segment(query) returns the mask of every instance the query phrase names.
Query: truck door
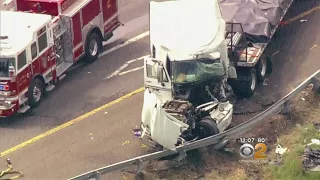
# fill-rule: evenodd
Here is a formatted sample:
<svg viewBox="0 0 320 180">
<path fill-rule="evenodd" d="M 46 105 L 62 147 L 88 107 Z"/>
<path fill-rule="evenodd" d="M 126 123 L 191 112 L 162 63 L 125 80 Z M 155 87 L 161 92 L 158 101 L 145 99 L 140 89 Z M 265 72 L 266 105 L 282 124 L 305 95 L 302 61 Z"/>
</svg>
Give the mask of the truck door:
<svg viewBox="0 0 320 180">
<path fill-rule="evenodd" d="M 33 42 L 30 48 L 31 54 L 31 75 L 33 75 L 35 73 L 41 71 L 39 70 L 40 66 L 39 61 L 37 59 L 39 58 L 38 53 L 37 41 L 36 41 L 34 42 Z"/>
<path fill-rule="evenodd" d="M 150 89 L 152 93 L 156 93 L 155 94 L 159 99 L 164 100 L 171 100 L 172 98 L 172 90 L 171 81 L 168 75 L 168 73 L 166 69 L 164 69 L 163 75 L 164 77 L 163 78 L 164 82 L 158 82 L 157 77 L 158 63 L 154 62 L 150 59 L 146 59 L 144 62 L 144 83 L 146 87 Z"/>
<path fill-rule="evenodd" d="M 26 90 L 27 92 L 27 86 L 28 88 L 30 81 L 31 76 L 32 78 L 31 71 L 31 60 L 29 54 L 30 56 L 30 51 L 31 50 L 27 49 L 19 53 L 17 57 L 17 79 L 16 77 L 17 87 L 18 93 L 22 93 L 21 92 L 25 93 Z"/>
</svg>

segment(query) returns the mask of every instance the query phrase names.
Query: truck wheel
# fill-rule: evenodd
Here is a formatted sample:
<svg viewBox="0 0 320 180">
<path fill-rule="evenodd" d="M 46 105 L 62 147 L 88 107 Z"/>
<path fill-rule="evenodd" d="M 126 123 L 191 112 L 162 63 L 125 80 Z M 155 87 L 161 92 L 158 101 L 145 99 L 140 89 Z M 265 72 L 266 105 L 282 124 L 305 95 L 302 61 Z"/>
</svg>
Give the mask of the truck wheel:
<svg viewBox="0 0 320 180">
<path fill-rule="evenodd" d="M 263 81 L 266 77 L 268 69 L 268 64 L 267 59 L 266 57 L 262 57 L 259 59 L 259 63 L 258 61 L 256 68 L 258 81 Z"/>
<path fill-rule="evenodd" d="M 246 71 L 241 72 L 241 75 L 239 76 L 243 76 L 243 80 L 242 78 L 237 82 L 238 84 L 237 90 L 240 96 L 246 98 L 252 97 L 254 94 L 256 90 L 257 80 L 257 76 L 255 68 L 250 68 L 250 70 L 248 69 L 244 70 Z"/>
<path fill-rule="evenodd" d="M 37 107 L 40 103 L 44 94 L 44 86 L 42 82 L 39 78 L 35 78 L 31 83 L 28 90 L 28 104 L 29 104 L 31 108 L 33 108 Z"/>
<path fill-rule="evenodd" d="M 88 61 L 86 62 L 91 63 L 98 59 L 100 52 L 102 48 L 102 42 L 98 34 L 94 32 L 92 32 L 88 37 L 86 42 L 85 49 L 85 61 Z"/>
<path fill-rule="evenodd" d="M 203 119 L 199 122 L 200 130 L 199 134 L 201 138 L 205 138 L 216 134 L 219 134 L 219 130 L 214 120 L 209 116 L 205 116 L 207 117 L 201 118 Z"/>
</svg>

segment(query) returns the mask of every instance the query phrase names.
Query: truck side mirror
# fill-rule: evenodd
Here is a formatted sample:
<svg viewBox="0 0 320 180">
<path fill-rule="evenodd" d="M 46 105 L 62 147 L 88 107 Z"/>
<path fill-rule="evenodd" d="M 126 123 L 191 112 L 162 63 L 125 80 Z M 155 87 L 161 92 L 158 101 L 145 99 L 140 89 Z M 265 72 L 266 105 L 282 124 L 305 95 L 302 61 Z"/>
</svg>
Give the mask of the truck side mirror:
<svg viewBox="0 0 320 180">
<path fill-rule="evenodd" d="M 158 65 L 157 72 L 157 78 L 158 82 L 163 82 L 163 77 L 164 67 L 162 65 Z"/>
</svg>

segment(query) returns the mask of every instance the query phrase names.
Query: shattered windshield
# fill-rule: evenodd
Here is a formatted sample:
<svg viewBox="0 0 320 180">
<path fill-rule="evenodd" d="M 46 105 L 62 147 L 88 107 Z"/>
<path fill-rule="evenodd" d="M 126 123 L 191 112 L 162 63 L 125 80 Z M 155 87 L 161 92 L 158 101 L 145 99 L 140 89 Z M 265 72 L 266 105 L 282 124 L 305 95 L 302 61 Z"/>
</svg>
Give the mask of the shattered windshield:
<svg viewBox="0 0 320 180">
<path fill-rule="evenodd" d="M 173 83 L 186 83 L 198 81 L 207 80 L 214 77 L 222 77 L 226 75 L 225 69 L 222 63 L 218 61 L 216 61 L 209 59 L 201 59 L 201 60 L 179 61 L 173 61 L 171 62 L 172 68 L 172 78 Z"/>
<path fill-rule="evenodd" d="M 0 77 L 9 77 L 9 67 L 12 66 L 14 67 L 14 58 L 0 58 Z"/>
</svg>

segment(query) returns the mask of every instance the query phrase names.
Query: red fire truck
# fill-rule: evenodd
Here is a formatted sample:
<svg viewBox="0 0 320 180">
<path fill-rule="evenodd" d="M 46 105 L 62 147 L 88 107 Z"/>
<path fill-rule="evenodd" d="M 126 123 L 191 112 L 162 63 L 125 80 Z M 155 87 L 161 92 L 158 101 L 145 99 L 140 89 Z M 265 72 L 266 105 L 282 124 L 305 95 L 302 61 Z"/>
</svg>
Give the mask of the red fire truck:
<svg viewBox="0 0 320 180">
<path fill-rule="evenodd" d="M 118 9 L 117 0 L 14 0 L 14 11 L 0 11 L 0 117 L 7 117 L 17 113 L 23 113 L 30 109 L 38 106 L 46 92 L 54 89 L 56 82 L 65 77 L 65 72 L 81 58 L 89 62 L 95 61 L 102 50 L 102 41 L 105 41 L 112 37 L 112 32 L 121 25 L 118 18 Z"/>
</svg>

